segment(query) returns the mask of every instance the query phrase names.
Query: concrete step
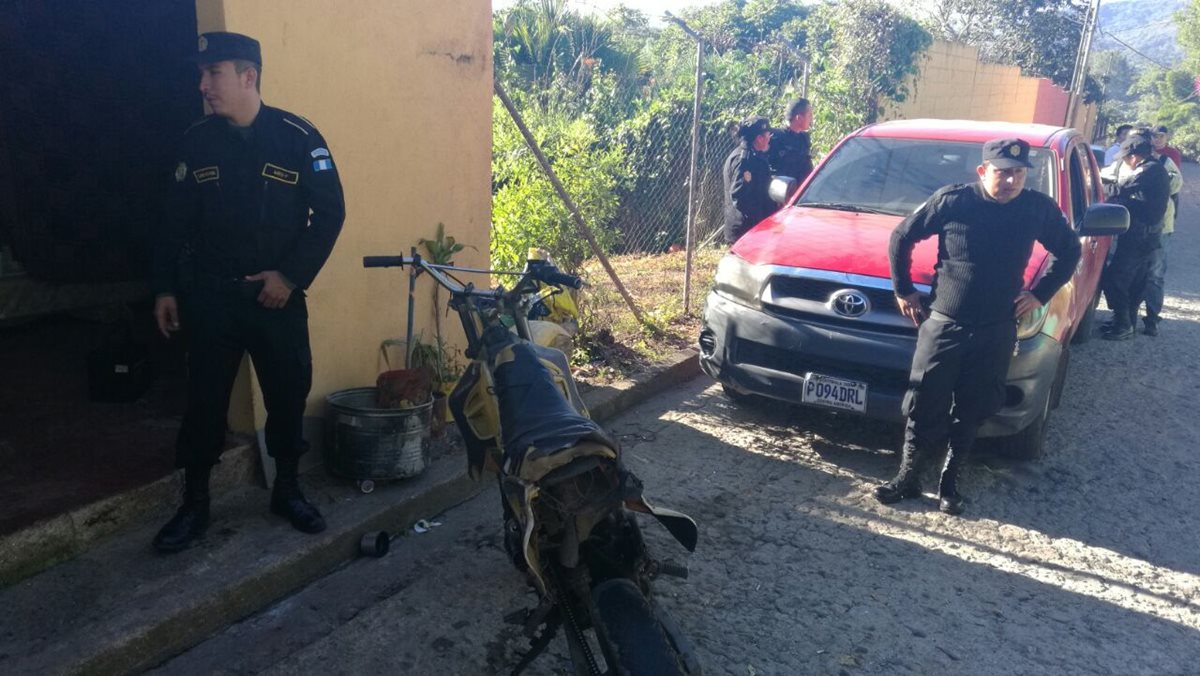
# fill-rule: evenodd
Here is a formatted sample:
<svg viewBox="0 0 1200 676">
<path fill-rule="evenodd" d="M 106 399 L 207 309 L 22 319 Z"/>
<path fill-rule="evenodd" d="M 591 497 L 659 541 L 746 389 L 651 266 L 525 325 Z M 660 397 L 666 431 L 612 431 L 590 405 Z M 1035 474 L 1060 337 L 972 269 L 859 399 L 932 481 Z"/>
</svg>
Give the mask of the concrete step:
<svg viewBox="0 0 1200 676">
<path fill-rule="evenodd" d="M 268 490 L 249 486 L 230 491 L 213 504 L 214 521 L 203 544 L 170 557 L 154 553 L 149 544 L 174 500 L 165 500 L 166 510 L 106 540 L 97 541 L 76 557 L 0 591 L 0 674 L 112 674 L 141 672 L 201 641 L 218 630 L 265 607 L 356 557 L 361 534 L 371 530 L 404 531 L 421 518 L 431 517 L 466 500 L 490 484 L 487 479 L 476 484 L 467 477 L 463 453 L 446 450 L 436 454 L 425 474 L 410 480 L 378 483 L 374 493 L 361 494 L 351 482 L 329 478 L 320 470 L 302 478 L 308 496 L 324 513 L 330 528 L 318 535 L 301 534 L 267 511 Z M 689 350 L 674 355 L 664 366 L 630 381 L 587 390 L 583 395 L 595 418 L 600 421 L 699 374 L 696 352 Z"/>
<path fill-rule="evenodd" d="M 97 543 L 146 520 L 168 514 L 167 506 L 175 503 L 181 490 L 179 473 L 173 473 L 156 481 L 109 497 L 31 525 L 18 531 L 0 536 L 0 588 L 13 584 L 63 561 L 68 560 L 85 552 Z M 212 493 L 219 496 L 228 491 L 254 483 L 259 458 L 256 447 L 249 437 L 234 438 L 229 448 L 222 455 L 222 462 L 213 469 Z"/>
</svg>

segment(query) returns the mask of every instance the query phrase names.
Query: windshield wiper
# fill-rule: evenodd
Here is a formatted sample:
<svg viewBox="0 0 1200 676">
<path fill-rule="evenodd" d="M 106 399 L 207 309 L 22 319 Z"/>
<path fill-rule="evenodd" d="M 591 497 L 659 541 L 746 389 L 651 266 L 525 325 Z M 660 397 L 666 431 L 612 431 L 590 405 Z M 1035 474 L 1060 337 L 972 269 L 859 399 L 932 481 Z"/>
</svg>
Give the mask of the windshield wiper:
<svg viewBox="0 0 1200 676">
<path fill-rule="evenodd" d="M 896 215 L 892 212 L 875 208 L 845 203 L 831 202 L 796 202 L 793 206 L 798 206 L 828 209 L 862 213 L 882 214 L 889 215 Z"/>
</svg>

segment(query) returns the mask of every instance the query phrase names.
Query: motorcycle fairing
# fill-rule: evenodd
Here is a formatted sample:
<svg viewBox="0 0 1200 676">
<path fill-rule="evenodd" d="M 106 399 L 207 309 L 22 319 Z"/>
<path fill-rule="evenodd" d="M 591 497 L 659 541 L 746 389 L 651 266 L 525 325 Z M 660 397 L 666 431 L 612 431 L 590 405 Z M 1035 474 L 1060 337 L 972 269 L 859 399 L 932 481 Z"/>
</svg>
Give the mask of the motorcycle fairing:
<svg viewBox="0 0 1200 676">
<path fill-rule="evenodd" d="M 491 373 L 478 362 L 472 362 L 459 380 L 449 398 L 449 406 L 461 433 L 467 450 L 469 475 L 477 481 L 485 469 L 498 470 L 500 451 L 500 417 L 496 399 L 493 395 L 494 385 Z"/>
<path fill-rule="evenodd" d="M 623 483 L 625 506 L 632 511 L 652 515 L 682 545 L 690 552 L 694 552 L 698 541 L 698 527 L 692 518 L 678 511 L 652 505 L 643 495 L 643 483 L 631 472 L 624 470 Z"/>
</svg>

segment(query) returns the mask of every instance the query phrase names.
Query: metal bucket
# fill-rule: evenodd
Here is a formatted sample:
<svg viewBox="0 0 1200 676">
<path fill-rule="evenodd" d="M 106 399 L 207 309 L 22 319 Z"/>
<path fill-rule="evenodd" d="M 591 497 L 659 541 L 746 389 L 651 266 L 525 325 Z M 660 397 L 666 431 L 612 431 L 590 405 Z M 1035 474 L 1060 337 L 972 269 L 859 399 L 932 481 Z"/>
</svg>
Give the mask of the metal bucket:
<svg viewBox="0 0 1200 676">
<path fill-rule="evenodd" d="M 357 480 L 405 478 L 416 476 L 425 470 L 430 461 L 432 400 L 416 407 L 393 409 L 379 408 L 376 404 L 376 387 L 361 387 L 337 391 L 326 397 L 329 407 L 326 427 L 325 462 L 329 471 L 336 476 Z"/>
</svg>

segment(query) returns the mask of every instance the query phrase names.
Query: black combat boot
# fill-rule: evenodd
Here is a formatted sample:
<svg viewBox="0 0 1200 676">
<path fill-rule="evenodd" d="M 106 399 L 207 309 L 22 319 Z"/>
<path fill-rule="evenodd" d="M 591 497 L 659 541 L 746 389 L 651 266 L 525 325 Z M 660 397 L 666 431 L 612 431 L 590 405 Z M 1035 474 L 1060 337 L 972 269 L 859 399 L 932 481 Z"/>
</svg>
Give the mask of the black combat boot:
<svg viewBox="0 0 1200 676">
<path fill-rule="evenodd" d="M 298 460 L 277 460 L 276 463 L 277 473 L 270 504 L 271 512 L 289 520 L 293 527 L 303 532 L 313 534 L 326 530 L 326 523 L 317 508 L 307 501 L 300 489 L 298 481 Z"/>
<path fill-rule="evenodd" d="M 181 551 L 203 536 L 209 524 L 210 512 L 209 478 L 212 466 L 186 467 L 184 474 L 185 481 L 183 499 L 183 503 L 173 518 L 164 525 L 153 540 L 153 545 L 156 550 L 166 553 L 172 553 Z"/>
<path fill-rule="evenodd" d="M 905 499 L 921 496 L 920 472 L 923 461 L 927 453 L 919 452 L 915 444 L 906 439 L 903 449 L 899 471 L 896 476 L 890 481 L 874 488 L 873 495 L 881 504 L 892 504 Z"/>
<path fill-rule="evenodd" d="M 939 510 L 946 514 L 955 515 L 961 514 L 964 509 L 964 498 L 958 493 L 957 482 L 962 466 L 965 462 L 965 451 L 956 453 L 952 444 L 947 456 L 939 481 Z"/>
<path fill-rule="evenodd" d="M 1105 340 L 1114 341 L 1123 341 L 1133 339 L 1136 334 L 1133 326 L 1125 322 L 1115 323 L 1108 330 L 1102 331 L 1101 338 Z"/>
</svg>

